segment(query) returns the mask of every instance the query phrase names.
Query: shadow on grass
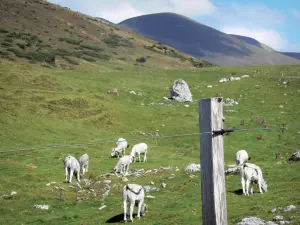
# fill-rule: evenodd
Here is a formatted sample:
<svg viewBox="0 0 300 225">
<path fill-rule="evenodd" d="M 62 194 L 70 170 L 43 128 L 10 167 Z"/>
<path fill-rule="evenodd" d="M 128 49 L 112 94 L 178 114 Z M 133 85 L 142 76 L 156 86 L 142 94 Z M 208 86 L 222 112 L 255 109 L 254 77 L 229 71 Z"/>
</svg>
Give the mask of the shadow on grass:
<svg viewBox="0 0 300 225">
<path fill-rule="evenodd" d="M 122 212 L 121 214 L 117 214 L 119 215 L 114 216 L 106 221 L 106 223 L 115 223 L 119 222 L 124 223 L 123 217 L 124 219 L 124 215 Z M 138 214 L 133 213 L 133 217 L 134 219 L 137 215 Z"/>
<path fill-rule="evenodd" d="M 237 189 L 239 190 L 232 191 L 230 192 L 235 194 L 238 195 L 243 195 L 243 190 L 241 189 Z"/>
</svg>

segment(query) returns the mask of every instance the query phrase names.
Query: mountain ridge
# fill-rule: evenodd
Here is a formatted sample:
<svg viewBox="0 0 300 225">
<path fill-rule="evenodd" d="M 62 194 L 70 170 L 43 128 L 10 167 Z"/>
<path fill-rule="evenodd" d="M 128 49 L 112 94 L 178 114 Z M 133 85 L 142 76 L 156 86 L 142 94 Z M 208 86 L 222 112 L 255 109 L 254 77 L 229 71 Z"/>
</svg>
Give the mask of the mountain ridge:
<svg viewBox="0 0 300 225">
<path fill-rule="evenodd" d="M 216 63 L 220 65 L 254 65 L 269 64 L 273 65 L 278 64 L 299 64 L 300 60 L 295 59 L 270 50 L 269 46 L 261 45 L 259 46 L 247 43 L 239 37 L 224 33 L 213 28 L 198 22 L 185 16 L 174 13 L 154 13 L 127 19 L 117 24 L 118 27 L 123 27 L 154 40 L 173 47 L 179 50 L 198 58 L 201 58 L 212 63 Z"/>
</svg>

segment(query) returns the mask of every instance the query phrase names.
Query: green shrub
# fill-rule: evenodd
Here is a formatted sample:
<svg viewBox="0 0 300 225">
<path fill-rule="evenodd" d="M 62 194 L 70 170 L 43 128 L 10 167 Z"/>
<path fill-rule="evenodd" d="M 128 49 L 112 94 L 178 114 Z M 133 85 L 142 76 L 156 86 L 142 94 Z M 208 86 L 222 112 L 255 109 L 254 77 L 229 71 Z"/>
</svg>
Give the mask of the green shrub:
<svg viewBox="0 0 300 225">
<path fill-rule="evenodd" d="M 92 62 L 96 62 L 96 60 L 94 58 L 85 56 L 82 56 L 81 58 L 87 61 Z"/>
<path fill-rule="evenodd" d="M 9 31 L 5 30 L 7 29 L 1 28 L 0 29 L 0 33 L 9 33 Z"/>
<path fill-rule="evenodd" d="M 82 50 L 83 54 L 96 58 L 103 60 L 109 60 L 110 58 L 110 56 L 106 55 L 99 54 L 92 51 L 84 50 L 83 51 Z"/>
<path fill-rule="evenodd" d="M 81 44 L 80 47 L 85 48 L 90 50 L 99 51 L 103 51 L 104 49 L 97 46 L 89 45 L 85 44 Z"/>
<path fill-rule="evenodd" d="M 12 43 L 7 42 L 3 42 L 2 44 L 1 42 L 1 46 L 6 47 L 12 47 Z"/>
<path fill-rule="evenodd" d="M 130 41 L 124 39 L 118 35 L 117 35 L 113 34 L 115 35 L 110 35 L 110 36 L 102 40 L 107 44 L 108 47 L 114 48 L 119 46 L 123 46 L 130 47 L 132 46 L 131 42 L 128 42 Z"/>
<path fill-rule="evenodd" d="M 17 43 L 16 45 L 20 47 L 20 48 L 24 50 L 25 48 L 25 44 L 21 43 Z"/>
<path fill-rule="evenodd" d="M 83 41 L 81 40 L 75 40 L 71 38 L 68 37 L 64 38 L 66 37 L 62 38 L 59 38 L 59 40 L 73 45 L 78 45 Z"/>
<path fill-rule="evenodd" d="M 76 61 L 66 56 L 62 56 L 62 58 L 66 60 L 69 64 L 75 65 L 79 65 L 80 64 Z"/>
<path fill-rule="evenodd" d="M 136 62 L 143 63 L 147 62 L 146 61 L 146 58 L 144 57 L 140 57 L 136 59 Z"/>
<path fill-rule="evenodd" d="M 57 49 L 52 52 L 54 55 L 65 56 L 69 56 L 73 54 L 73 53 L 67 50 L 58 48 L 59 49 Z"/>
<path fill-rule="evenodd" d="M 32 61 L 43 62 L 45 62 L 53 64 L 55 63 L 55 56 L 53 53 L 49 52 L 29 52 L 19 51 L 18 49 L 12 48 L 10 48 L 7 50 L 13 52 L 16 56 L 22 58 L 26 58 Z"/>
<path fill-rule="evenodd" d="M 12 43 L 13 41 L 13 39 L 9 37 L 7 37 L 3 40 L 6 42 L 8 42 Z"/>
</svg>

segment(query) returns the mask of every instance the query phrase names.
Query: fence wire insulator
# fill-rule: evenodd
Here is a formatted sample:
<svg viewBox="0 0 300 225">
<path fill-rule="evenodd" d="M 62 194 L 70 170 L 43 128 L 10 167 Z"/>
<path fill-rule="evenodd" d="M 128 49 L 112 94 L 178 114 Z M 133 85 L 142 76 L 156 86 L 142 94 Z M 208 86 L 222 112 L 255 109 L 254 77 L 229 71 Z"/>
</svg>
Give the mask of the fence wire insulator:
<svg viewBox="0 0 300 225">
<path fill-rule="evenodd" d="M 220 129 L 222 130 L 213 131 L 213 134 L 216 135 L 224 135 L 222 134 L 226 133 L 234 132 L 234 129 Z"/>
</svg>

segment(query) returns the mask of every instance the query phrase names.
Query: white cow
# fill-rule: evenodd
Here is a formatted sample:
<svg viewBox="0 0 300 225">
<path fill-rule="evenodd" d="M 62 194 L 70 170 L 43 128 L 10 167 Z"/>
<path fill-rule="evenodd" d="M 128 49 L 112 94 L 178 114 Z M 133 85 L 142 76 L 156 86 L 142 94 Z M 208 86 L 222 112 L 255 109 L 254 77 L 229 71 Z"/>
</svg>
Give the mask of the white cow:
<svg viewBox="0 0 300 225">
<path fill-rule="evenodd" d="M 116 143 L 116 147 L 114 148 L 112 148 L 111 157 L 117 156 L 119 159 L 120 154 L 125 155 L 125 151 L 129 146 L 128 142 L 123 138 L 119 138 Z"/>
<path fill-rule="evenodd" d="M 80 165 L 76 158 L 70 155 L 68 155 L 63 161 L 65 170 L 66 180 L 67 181 L 70 183 L 71 183 L 73 174 L 73 172 L 75 176 L 76 174 L 77 180 L 79 183 L 80 181 Z"/>
<path fill-rule="evenodd" d="M 148 147 L 146 143 L 141 143 L 134 145 L 131 151 L 131 157 L 132 157 L 134 162 L 136 162 L 136 154 L 138 154 L 139 162 L 141 162 L 140 155 L 142 154 L 144 155 L 144 159 L 143 163 L 144 162 L 148 159 L 146 159 L 147 151 Z"/>
<path fill-rule="evenodd" d="M 130 212 L 129 217 L 130 215 L 130 221 L 133 222 L 133 209 L 135 205 L 138 207 L 137 218 L 140 219 L 140 216 L 145 216 L 146 212 L 146 205 L 144 202 L 145 193 L 144 190 L 142 186 L 137 184 L 128 184 L 123 187 L 123 191 L 122 198 L 124 206 L 124 221 L 127 222 L 127 200 L 131 201 L 130 202 Z"/>
<path fill-rule="evenodd" d="M 132 163 L 132 159 L 131 156 L 127 155 L 123 156 L 119 159 L 119 160 L 114 168 L 114 171 L 115 175 L 119 177 L 117 174 L 120 169 L 121 176 L 122 175 L 126 176 L 129 168 L 130 163 Z"/>
<path fill-rule="evenodd" d="M 236 154 L 236 163 L 237 165 L 241 165 L 245 163 L 246 162 L 252 158 L 250 157 L 249 156 L 246 150 L 239 150 Z"/>
<path fill-rule="evenodd" d="M 86 172 L 88 172 L 89 158 L 88 154 L 85 153 L 85 154 L 80 157 L 79 161 L 81 172 L 84 176 L 85 171 Z"/>
<path fill-rule="evenodd" d="M 244 195 L 249 195 L 249 187 L 250 189 L 250 193 L 253 194 L 253 183 L 257 183 L 259 188 L 260 193 L 263 194 L 263 190 L 265 192 L 267 192 L 267 183 L 264 179 L 262 173 L 262 171 L 260 167 L 254 164 L 250 163 L 243 163 L 245 164 L 241 166 L 240 175 L 241 173 L 241 181 Z"/>
</svg>

